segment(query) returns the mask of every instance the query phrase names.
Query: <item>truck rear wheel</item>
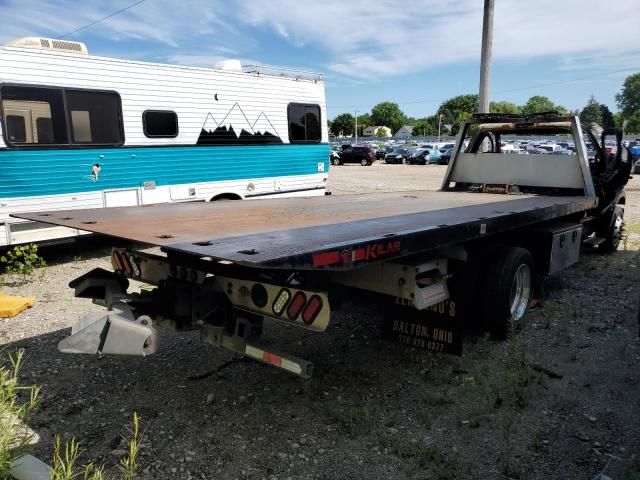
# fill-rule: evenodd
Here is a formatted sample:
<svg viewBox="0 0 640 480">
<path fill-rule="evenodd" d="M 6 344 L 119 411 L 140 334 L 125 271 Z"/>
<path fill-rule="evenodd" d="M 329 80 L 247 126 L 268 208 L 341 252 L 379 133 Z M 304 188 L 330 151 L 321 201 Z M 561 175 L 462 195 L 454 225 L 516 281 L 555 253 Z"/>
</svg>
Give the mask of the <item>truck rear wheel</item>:
<svg viewBox="0 0 640 480">
<path fill-rule="evenodd" d="M 517 328 L 521 327 L 530 302 L 533 288 L 533 260 L 529 251 L 520 247 L 505 246 L 496 250 L 489 260 L 485 281 L 485 291 L 483 303 L 483 315 L 486 327 L 496 338 L 505 339 L 509 331 L 512 320 Z"/>
</svg>

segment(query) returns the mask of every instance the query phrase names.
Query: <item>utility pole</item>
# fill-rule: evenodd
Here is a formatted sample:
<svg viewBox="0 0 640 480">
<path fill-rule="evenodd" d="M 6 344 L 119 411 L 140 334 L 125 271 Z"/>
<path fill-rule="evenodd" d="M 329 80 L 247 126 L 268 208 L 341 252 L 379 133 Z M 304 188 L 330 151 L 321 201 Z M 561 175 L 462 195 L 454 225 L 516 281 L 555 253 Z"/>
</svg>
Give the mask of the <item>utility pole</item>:
<svg viewBox="0 0 640 480">
<path fill-rule="evenodd" d="M 358 142 L 358 111 L 356 108 L 355 113 L 355 144 L 359 143 Z"/>
<path fill-rule="evenodd" d="M 438 117 L 439 118 L 438 125 L 438 143 L 440 143 L 441 137 L 441 127 L 442 113 L 440 113 Z"/>
<path fill-rule="evenodd" d="M 490 103 L 489 98 L 489 94 L 491 70 L 491 60 L 492 50 L 493 30 L 494 0 L 484 0 L 484 12 L 482 38 L 481 63 L 479 97 L 479 113 L 489 113 Z"/>
</svg>

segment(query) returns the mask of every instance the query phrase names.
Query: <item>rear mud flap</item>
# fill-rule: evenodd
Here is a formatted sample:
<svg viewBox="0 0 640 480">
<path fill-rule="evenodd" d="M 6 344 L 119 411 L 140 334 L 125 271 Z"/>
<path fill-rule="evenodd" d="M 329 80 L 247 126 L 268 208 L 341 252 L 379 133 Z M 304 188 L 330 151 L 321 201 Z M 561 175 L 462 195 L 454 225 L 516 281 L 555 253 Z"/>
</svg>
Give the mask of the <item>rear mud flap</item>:
<svg viewBox="0 0 640 480">
<path fill-rule="evenodd" d="M 414 347 L 431 351 L 456 355 L 462 355 L 463 331 L 460 320 L 448 314 L 455 311 L 455 305 L 453 301 L 447 300 L 436 305 L 429 311 L 420 311 L 412 307 L 392 304 L 387 305 L 384 316 L 383 333 L 385 338 L 409 347 Z"/>
</svg>

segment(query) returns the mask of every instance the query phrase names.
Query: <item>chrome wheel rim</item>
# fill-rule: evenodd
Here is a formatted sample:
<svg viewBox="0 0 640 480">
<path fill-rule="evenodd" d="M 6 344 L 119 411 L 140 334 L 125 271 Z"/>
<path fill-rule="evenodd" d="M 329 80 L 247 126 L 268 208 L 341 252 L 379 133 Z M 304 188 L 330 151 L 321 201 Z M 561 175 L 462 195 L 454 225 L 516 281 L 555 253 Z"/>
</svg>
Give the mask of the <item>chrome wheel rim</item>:
<svg viewBox="0 0 640 480">
<path fill-rule="evenodd" d="M 617 215 L 614 223 L 612 235 L 612 245 L 617 249 L 621 239 L 622 228 L 623 220 L 622 216 Z"/>
<path fill-rule="evenodd" d="M 510 295 L 510 310 L 511 316 L 515 321 L 519 321 L 524 315 L 528 306 L 531 292 L 531 268 L 526 264 L 521 264 L 516 271 L 512 283 Z"/>
</svg>

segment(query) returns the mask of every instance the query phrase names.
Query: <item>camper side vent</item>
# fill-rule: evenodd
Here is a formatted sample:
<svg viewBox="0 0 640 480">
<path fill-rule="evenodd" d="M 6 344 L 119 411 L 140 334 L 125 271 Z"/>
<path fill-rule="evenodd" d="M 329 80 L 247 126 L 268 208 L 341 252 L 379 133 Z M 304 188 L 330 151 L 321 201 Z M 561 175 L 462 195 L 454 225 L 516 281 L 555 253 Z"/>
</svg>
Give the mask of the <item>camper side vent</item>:
<svg viewBox="0 0 640 480">
<path fill-rule="evenodd" d="M 24 37 L 9 43 L 8 46 L 22 48 L 29 48 L 52 51 L 59 51 L 71 53 L 88 54 L 88 49 L 84 43 L 71 41 L 34 37 Z"/>
<path fill-rule="evenodd" d="M 53 49 L 71 51 L 83 53 L 83 45 L 79 42 L 74 42 L 57 40 L 53 40 Z"/>
</svg>

